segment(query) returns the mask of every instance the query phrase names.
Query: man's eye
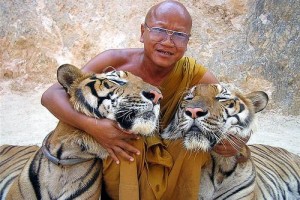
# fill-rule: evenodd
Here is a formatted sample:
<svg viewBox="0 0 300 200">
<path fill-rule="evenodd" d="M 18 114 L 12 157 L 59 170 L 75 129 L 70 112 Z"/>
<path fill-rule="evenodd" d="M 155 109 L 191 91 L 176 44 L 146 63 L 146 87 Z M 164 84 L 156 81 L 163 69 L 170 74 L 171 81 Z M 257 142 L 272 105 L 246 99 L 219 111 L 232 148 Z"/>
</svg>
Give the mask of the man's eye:
<svg viewBox="0 0 300 200">
<path fill-rule="evenodd" d="M 160 33 L 164 33 L 166 31 L 163 29 L 154 27 L 153 29 L 152 27 L 152 31 Z"/>
<path fill-rule="evenodd" d="M 188 36 L 186 34 L 179 32 L 174 32 L 173 34 L 177 36 L 182 38 L 186 38 Z"/>
</svg>

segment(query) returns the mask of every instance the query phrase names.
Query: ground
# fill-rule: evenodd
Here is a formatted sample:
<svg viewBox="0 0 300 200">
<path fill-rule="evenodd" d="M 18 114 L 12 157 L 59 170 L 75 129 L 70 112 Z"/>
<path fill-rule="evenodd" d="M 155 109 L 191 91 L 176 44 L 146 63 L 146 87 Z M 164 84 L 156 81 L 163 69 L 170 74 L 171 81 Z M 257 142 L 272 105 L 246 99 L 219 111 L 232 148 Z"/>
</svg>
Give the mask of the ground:
<svg viewBox="0 0 300 200">
<path fill-rule="evenodd" d="M 0 103 L 0 145 L 5 144 L 27 145 L 34 144 L 41 145 L 43 139 L 56 125 L 58 120 L 53 116 L 40 104 L 40 100 L 42 93 L 47 87 L 38 89 L 33 93 L 16 93 L 6 92 L 1 94 Z M 258 143 L 281 147 L 300 155 L 300 116 L 282 116 L 275 112 L 265 112 L 257 114 L 256 127 L 254 133 L 249 142 L 249 144 L 253 144 Z"/>
</svg>

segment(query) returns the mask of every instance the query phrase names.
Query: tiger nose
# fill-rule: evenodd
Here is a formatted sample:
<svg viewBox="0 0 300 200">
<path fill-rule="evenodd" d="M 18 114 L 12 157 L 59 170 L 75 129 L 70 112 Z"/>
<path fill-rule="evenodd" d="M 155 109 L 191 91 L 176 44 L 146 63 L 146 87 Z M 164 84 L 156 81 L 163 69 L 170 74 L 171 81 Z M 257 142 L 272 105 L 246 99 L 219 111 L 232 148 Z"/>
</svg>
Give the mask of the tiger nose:
<svg viewBox="0 0 300 200">
<path fill-rule="evenodd" d="M 207 111 L 202 110 L 204 109 L 198 108 L 188 108 L 190 107 L 186 108 L 186 109 L 185 113 L 193 119 L 197 119 L 195 118 L 200 117 L 205 115 L 209 112 Z"/>
<path fill-rule="evenodd" d="M 148 92 L 144 91 L 142 93 L 147 99 L 151 100 L 154 104 L 158 104 L 163 97 L 161 93 L 157 91 L 153 90 L 152 90 Z"/>
</svg>

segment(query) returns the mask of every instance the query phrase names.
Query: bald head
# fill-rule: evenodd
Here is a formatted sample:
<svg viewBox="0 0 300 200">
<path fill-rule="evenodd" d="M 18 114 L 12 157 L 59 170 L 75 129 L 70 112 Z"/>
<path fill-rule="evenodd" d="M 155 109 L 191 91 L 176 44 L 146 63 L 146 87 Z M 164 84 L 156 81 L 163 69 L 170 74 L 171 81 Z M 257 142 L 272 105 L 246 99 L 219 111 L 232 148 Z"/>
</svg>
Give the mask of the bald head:
<svg viewBox="0 0 300 200">
<path fill-rule="evenodd" d="M 184 20 L 184 21 L 189 29 L 191 29 L 192 25 L 192 19 L 188 11 L 184 5 L 179 2 L 170 0 L 167 0 L 155 5 L 152 7 L 151 7 L 146 16 L 145 21 L 147 24 L 150 20 L 151 21 L 158 19 L 160 17 L 165 17 L 174 18 L 180 20 Z"/>
</svg>

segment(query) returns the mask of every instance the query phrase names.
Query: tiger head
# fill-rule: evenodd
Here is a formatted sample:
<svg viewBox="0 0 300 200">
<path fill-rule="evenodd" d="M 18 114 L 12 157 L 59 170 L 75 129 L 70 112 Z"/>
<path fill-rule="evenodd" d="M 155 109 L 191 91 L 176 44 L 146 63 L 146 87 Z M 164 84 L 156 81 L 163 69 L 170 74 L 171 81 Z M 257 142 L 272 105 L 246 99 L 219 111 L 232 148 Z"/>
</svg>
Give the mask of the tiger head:
<svg viewBox="0 0 300 200">
<path fill-rule="evenodd" d="M 128 72 L 122 71 L 115 71 L 99 74 L 87 74 L 82 72 L 77 68 L 68 64 L 60 66 L 57 72 L 58 81 L 65 89 L 70 96 L 70 101 L 74 108 L 76 110 L 88 116 L 96 118 L 107 118 L 116 121 L 121 128 L 127 130 L 144 135 L 149 135 L 157 128 L 160 109 L 160 105 L 159 103 L 162 96 L 158 88 L 146 83 L 140 78 Z"/>
<path fill-rule="evenodd" d="M 183 142 L 186 149 L 193 150 L 202 150 L 207 151 L 212 149 L 221 139 L 228 138 L 228 133 L 242 137 L 248 137 L 251 133 L 251 125 L 253 121 L 255 113 L 264 109 L 268 102 L 268 97 L 266 93 L 261 91 L 253 92 L 245 96 L 237 92 L 232 92 L 218 84 L 199 84 L 190 89 L 181 102 L 172 120 L 163 132 L 162 137 L 166 139 L 183 139 Z"/>
</svg>

